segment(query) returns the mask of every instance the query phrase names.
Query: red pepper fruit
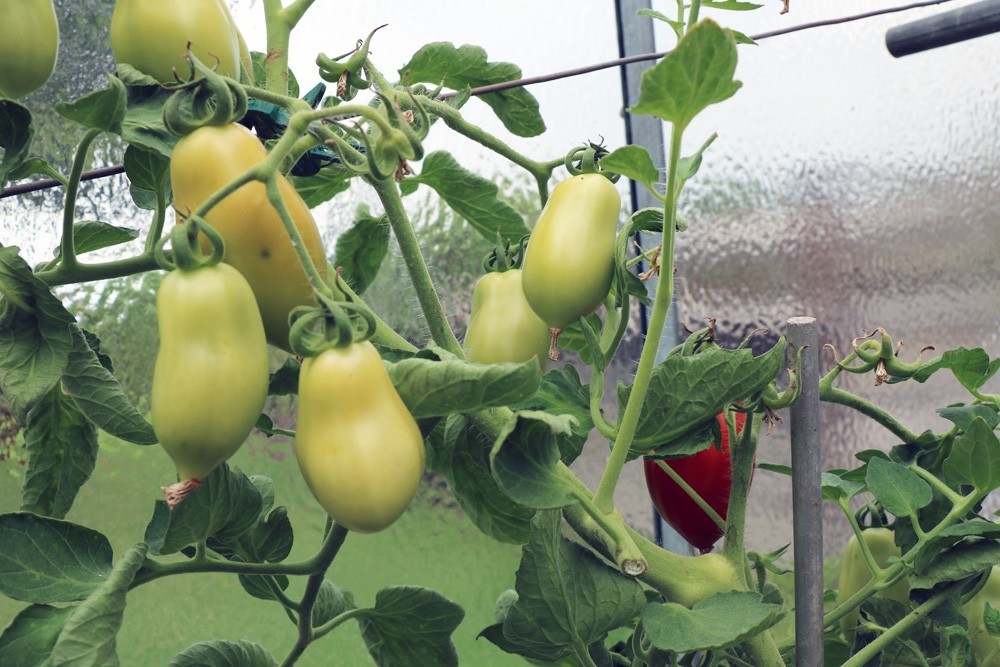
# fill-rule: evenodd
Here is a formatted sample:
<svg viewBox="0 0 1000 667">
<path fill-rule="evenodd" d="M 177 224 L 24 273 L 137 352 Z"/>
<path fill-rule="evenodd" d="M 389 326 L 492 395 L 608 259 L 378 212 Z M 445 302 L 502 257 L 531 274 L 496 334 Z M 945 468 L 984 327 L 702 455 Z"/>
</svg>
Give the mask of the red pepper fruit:
<svg viewBox="0 0 1000 667">
<path fill-rule="evenodd" d="M 723 531 L 668 474 L 661 469 L 656 461 L 647 459 L 644 463 L 647 486 L 650 496 L 660 516 L 688 542 L 702 553 L 707 553 L 722 536 Z M 717 417 L 721 431 L 721 452 L 716 444 L 691 456 L 663 461 L 670 467 L 711 507 L 717 512 L 722 519 L 726 519 L 731 485 L 731 462 L 729 446 L 729 434 L 724 417 L 720 413 Z M 735 413 L 737 432 L 742 430 L 747 416 L 742 413 Z"/>
</svg>

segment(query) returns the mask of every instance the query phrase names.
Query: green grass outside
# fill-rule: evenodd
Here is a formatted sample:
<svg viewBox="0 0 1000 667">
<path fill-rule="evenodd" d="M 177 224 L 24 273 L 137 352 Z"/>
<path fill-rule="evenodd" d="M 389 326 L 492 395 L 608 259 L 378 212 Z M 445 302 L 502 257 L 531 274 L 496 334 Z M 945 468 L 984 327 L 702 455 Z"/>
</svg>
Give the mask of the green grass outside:
<svg viewBox="0 0 1000 667">
<path fill-rule="evenodd" d="M 521 659 L 505 654 L 485 640 L 476 640 L 477 633 L 493 622 L 492 609 L 497 596 L 512 585 L 520 554 L 518 546 L 498 543 L 480 533 L 452 502 L 446 490 L 424 487 L 411 509 L 393 527 L 374 535 L 351 534 L 327 575 L 338 586 L 352 592 L 359 607 L 371 605 L 378 590 L 391 585 L 417 585 L 431 588 L 463 606 L 467 615 L 453 635 L 461 664 L 487 667 L 525 664 Z M 208 639 L 251 640 L 264 645 L 281 661 L 295 640 L 295 629 L 278 604 L 249 597 L 233 575 L 197 574 L 158 579 L 131 592 L 117 646 L 122 665 L 165 666 L 175 654 L 194 643 Z M 66 519 L 98 530 L 108 536 L 117 559 L 131 544 L 141 541 L 161 485 L 172 482 L 175 474 L 169 458 L 157 447 L 137 447 L 102 435 L 97 467 Z M 248 474 L 265 474 L 275 481 L 277 505 L 286 505 L 296 535 L 290 561 L 308 558 L 318 547 L 326 517 L 303 483 L 289 445 L 251 440 L 230 462 Z M 310 646 L 298 664 L 307 667 L 349 667 L 372 664 L 354 622 L 349 622 Z M 0 512 L 17 511 L 20 504 L 17 462 L 0 463 Z M 0 628 L 4 628 L 25 605 L 0 596 Z M 293 580 L 288 592 L 300 595 L 304 582 Z"/>
</svg>

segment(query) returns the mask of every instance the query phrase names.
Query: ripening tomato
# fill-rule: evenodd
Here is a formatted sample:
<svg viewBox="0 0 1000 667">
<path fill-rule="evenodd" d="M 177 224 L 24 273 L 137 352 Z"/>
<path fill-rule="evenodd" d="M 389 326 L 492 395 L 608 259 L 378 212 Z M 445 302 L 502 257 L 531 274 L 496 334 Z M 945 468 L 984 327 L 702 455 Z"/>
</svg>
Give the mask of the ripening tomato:
<svg viewBox="0 0 1000 667">
<path fill-rule="evenodd" d="M 126 63 L 162 83 L 175 81 L 174 69 L 184 79 L 190 67 L 183 57 L 189 43 L 195 56 L 208 67 L 215 67 L 220 74 L 239 80 L 240 56 L 238 37 L 229 13 L 222 0 L 116 0 L 111 20 L 110 33 L 111 46 L 117 63 Z"/>
<path fill-rule="evenodd" d="M 269 357 L 263 326 L 252 290 L 242 275 L 230 265 L 221 264 L 189 270 L 176 269 L 166 276 L 157 292 L 157 315 L 160 340 L 154 370 L 151 399 L 151 421 L 158 440 L 175 463 L 181 481 L 202 480 L 217 466 L 234 454 L 248 436 L 260 414 L 267 396 L 269 377 Z"/>
<path fill-rule="evenodd" d="M 377 351 L 370 342 L 365 341 L 323 351 L 317 356 L 304 359 L 300 370 L 296 454 L 301 471 L 310 489 L 320 504 L 337 523 L 356 532 L 370 533 L 385 529 L 403 513 L 416 494 L 424 469 L 424 443 L 417 424 L 396 391 Z"/>
<path fill-rule="evenodd" d="M 690 544 L 706 554 L 722 536 L 724 532 L 672 478 L 661 469 L 655 460 L 645 459 L 644 464 L 645 478 L 650 496 L 660 516 Z M 716 417 L 721 430 L 721 452 L 716 444 L 691 456 L 665 460 L 666 465 L 672 468 L 724 520 L 727 516 L 731 483 L 730 438 L 725 420 L 721 414 Z M 747 416 L 742 413 L 736 413 L 735 418 L 738 432 L 742 430 Z"/>
<path fill-rule="evenodd" d="M 845 545 L 842 556 L 838 590 L 838 604 L 847 600 L 872 580 L 873 574 L 866 561 L 856 535 L 852 535 Z M 901 555 L 901 549 L 895 544 L 893 531 L 884 527 L 865 528 L 861 534 L 871 553 L 876 564 L 880 567 L 886 567 L 890 557 Z M 888 589 L 881 591 L 878 596 L 908 604 L 909 582 L 905 577 Z M 848 643 L 853 644 L 860 612 L 857 608 L 841 618 L 841 630 Z"/>
<path fill-rule="evenodd" d="M 40 88 L 51 76 L 57 59 L 59 43 L 59 27 L 52 0 L 0 0 L 0 97 L 20 98 Z"/>
<path fill-rule="evenodd" d="M 550 339 L 549 328 L 531 308 L 524 296 L 520 269 L 509 269 L 505 271 L 489 273 L 482 277 L 474 288 L 472 310 L 464 345 L 470 361 L 486 364 L 507 362 L 520 363 L 536 357 L 543 371 L 547 364 Z"/>
<path fill-rule="evenodd" d="M 267 198 L 264 184 L 256 181 L 242 186 L 209 211 L 205 219 L 225 239 L 225 261 L 238 269 L 246 278 L 256 295 L 268 341 L 288 351 L 288 314 L 298 305 L 315 305 L 312 287 L 277 211 Z M 266 149 L 251 132 L 237 123 L 221 126 L 203 126 L 177 142 L 170 160 L 170 172 L 176 211 L 182 216 L 195 210 L 220 188 L 266 158 Z M 318 228 L 306 204 L 288 180 L 279 174 L 279 190 L 309 255 L 321 275 L 325 277 L 327 261 Z"/>
<path fill-rule="evenodd" d="M 522 266 L 524 294 L 533 309 L 550 327 L 562 329 L 595 311 L 609 293 L 613 275 L 615 235 L 621 206 L 619 191 L 609 179 L 598 173 L 584 173 L 560 182 L 554 189 L 532 233 Z"/>
</svg>

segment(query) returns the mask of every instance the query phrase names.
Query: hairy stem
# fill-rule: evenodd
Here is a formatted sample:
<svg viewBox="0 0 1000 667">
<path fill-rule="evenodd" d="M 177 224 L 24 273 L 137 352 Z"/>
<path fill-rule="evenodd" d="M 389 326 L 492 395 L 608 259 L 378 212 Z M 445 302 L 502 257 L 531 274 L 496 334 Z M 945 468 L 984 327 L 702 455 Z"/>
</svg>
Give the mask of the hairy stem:
<svg viewBox="0 0 1000 667">
<path fill-rule="evenodd" d="M 85 134 L 77 148 L 66 188 L 61 245 L 61 266 L 72 269 L 78 266 L 74 242 L 74 227 L 77 196 L 81 178 L 92 144 L 103 133 L 99 130 L 91 129 Z"/>
</svg>

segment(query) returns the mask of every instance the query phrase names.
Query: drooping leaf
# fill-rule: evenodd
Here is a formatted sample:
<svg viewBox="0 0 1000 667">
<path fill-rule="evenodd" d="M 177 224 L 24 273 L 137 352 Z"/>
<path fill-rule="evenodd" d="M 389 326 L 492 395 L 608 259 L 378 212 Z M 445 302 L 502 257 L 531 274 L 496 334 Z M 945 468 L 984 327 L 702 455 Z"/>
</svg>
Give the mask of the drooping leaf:
<svg viewBox="0 0 1000 667">
<path fill-rule="evenodd" d="M 362 294 L 374 281 L 384 259 L 388 252 L 390 236 L 390 229 L 386 215 L 373 216 L 366 205 L 359 205 L 355 219 L 354 226 L 339 236 L 336 245 L 333 266 L 340 271 L 343 278 L 357 294 Z"/>
<path fill-rule="evenodd" d="M 73 225 L 74 240 L 74 249 L 77 255 L 129 242 L 139 237 L 139 230 L 114 226 L 101 221 L 83 221 Z M 58 258 L 62 256 L 61 248 L 56 247 L 54 254 Z"/>
<path fill-rule="evenodd" d="M 106 537 L 97 531 L 65 521 L 40 516 L 30 513 L 11 513 L 0 515 L 0 582 L 0 592 L 16 600 L 42 604 L 80 600 L 85 599 L 105 581 L 112 568 L 112 549 Z"/>
<path fill-rule="evenodd" d="M 56 386 L 28 412 L 24 434 L 28 457 L 28 464 L 22 488 L 22 509 L 44 515 L 62 519 L 70 509 L 80 488 L 90 477 L 95 467 L 98 448 L 97 429 L 80 410 L 72 399 Z"/>
<path fill-rule="evenodd" d="M 296 176 L 292 178 L 292 183 L 307 205 L 311 209 L 331 200 L 337 195 L 349 189 L 351 181 L 352 171 L 329 169 L 322 169 L 317 173 L 311 176 Z"/>
<path fill-rule="evenodd" d="M 457 47 L 447 42 L 435 42 L 424 46 L 414 54 L 410 61 L 399 70 L 400 79 L 411 83 L 422 82 L 435 86 L 439 84 L 458 91 L 522 78 L 521 68 L 511 63 L 503 62 L 489 62 L 486 52 L 480 47 L 469 45 Z M 544 132 L 545 127 L 537 101 L 523 86 L 507 90 L 481 95 L 477 97 L 490 106 L 507 129 L 518 136 L 527 137 L 537 136 Z"/>
<path fill-rule="evenodd" d="M 910 576 L 911 589 L 931 588 L 942 583 L 959 580 L 985 572 L 1000 561 L 1000 542 L 993 540 L 982 540 L 961 543 L 936 556 L 929 565 L 924 568 L 921 574 Z"/>
<path fill-rule="evenodd" d="M 696 604 L 690 609 L 675 603 L 655 603 L 647 605 L 642 612 L 641 618 L 648 637 L 654 646 L 662 650 L 683 653 L 734 646 L 772 626 L 780 620 L 784 613 L 780 606 L 763 602 L 760 593 L 731 591 L 717 594 Z"/>
<path fill-rule="evenodd" d="M 958 484 L 971 484 L 980 492 L 988 492 L 1000 486 L 1000 440 L 982 417 L 976 417 L 964 434 L 955 439 L 950 455 L 944 462 L 944 473 L 951 482 Z"/>
<path fill-rule="evenodd" d="M 458 664 L 457 652 L 451 638 L 452 633 L 462 621 L 465 613 L 460 606 L 434 591 L 426 588 L 410 586 L 383 588 L 377 593 L 375 606 L 359 616 L 359 624 L 363 638 L 371 656 L 379 667 L 447 667 Z"/>
<path fill-rule="evenodd" d="M 930 485 L 914 473 L 898 463 L 879 458 L 870 460 L 867 467 L 866 485 L 887 511 L 897 516 L 908 516 L 931 503 L 933 495 Z"/>
<path fill-rule="evenodd" d="M 20 169 L 29 158 L 29 153 L 34 133 L 34 128 L 31 122 L 32 118 L 30 111 L 25 107 L 10 99 L 0 99 L 0 148 L 4 149 L 0 164 L 0 189 L 7 181 L 12 180 L 12 173 Z"/>
<path fill-rule="evenodd" d="M 268 649 L 261 645 L 244 639 L 237 642 L 222 640 L 209 640 L 192 645 L 174 657 L 167 667 L 277 667 L 278 663 Z"/>
<path fill-rule="evenodd" d="M 135 204 L 144 210 L 157 210 L 157 193 L 162 192 L 165 201 L 169 202 L 170 197 L 168 176 L 169 172 L 169 160 L 160 153 L 144 149 L 130 144 L 125 152 L 123 163 L 126 175 L 130 184 L 130 193 Z"/>
<path fill-rule="evenodd" d="M 555 415 L 538 411 L 522 411 L 515 414 L 500 431 L 490 455 L 491 467 L 493 475 L 501 489 L 516 502 L 535 509 L 552 509 L 564 507 L 576 502 L 572 489 L 561 472 L 561 454 L 556 440 L 561 436 L 572 434 L 573 417 L 566 415 Z"/>
<path fill-rule="evenodd" d="M 325 579 L 321 583 L 312 615 L 312 622 L 315 627 L 323 624 L 339 615 L 356 607 L 353 596 L 349 591 L 341 589 L 329 580 Z"/>
<path fill-rule="evenodd" d="M 542 410 L 557 415 L 569 415 L 575 420 L 570 423 L 570 433 L 556 437 L 562 461 L 569 465 L 579 456 L 594 425 L 591 416 L 589 386 L 582 384 L 576 367 L 569 363 L 561 368 L 550 371 L 543 378 L 538 390 L 526 401 L 511 407 L 515 410 Z"/>
<path fill-rule="evenodd" d="M 20 612 L 0 636 L 0 663 L 7 667 L 37 667 L 44 664 L 50 656 L 57 639 L 67 618 L 75 607 L 56 607 L 35 604 L 27 607 Z"/>
<path fill-rule="evenodd" d="M 100 667 L 119 664 L 116 649 L 116 639 L 123 618 L 128 590 L 146 555 L 147 545 L 140 543 L 131 548 L 114 567 L 105 581 L 83 602 L 75 607 L 67 619 L 52 651 L 52 664 L 85 667 Z"/>
<path fill-rule="evenodd" d="M 496 242 L 498 231 L 503 240 L 515 243 L 528 234 L 528 230 L 520 214 L 511 206 L 497 197 L 499 191 L 495 183 L 464 168 L 448 153 L 436 150 L 424 158 L 420 173 L 407 179 L 427 185 L 435 190 L 447 204 L 461 216 L 481 235 L 490 242 Z"/>
<path fill-rule="evenodd" d="M 88 94 L 77 100 L 67 103 L 63 102 L 55 104 L 55 110 L 61 115 L 68 119 L 89 129 L 118 134 L 121 130 L 126 111 L 126 86 L 119 78 L 109 75 L 109 84 L 107 88 Z"/>
</svg>

